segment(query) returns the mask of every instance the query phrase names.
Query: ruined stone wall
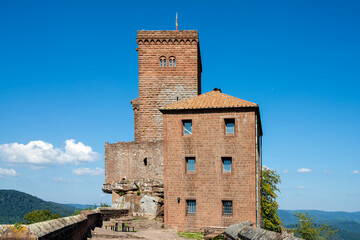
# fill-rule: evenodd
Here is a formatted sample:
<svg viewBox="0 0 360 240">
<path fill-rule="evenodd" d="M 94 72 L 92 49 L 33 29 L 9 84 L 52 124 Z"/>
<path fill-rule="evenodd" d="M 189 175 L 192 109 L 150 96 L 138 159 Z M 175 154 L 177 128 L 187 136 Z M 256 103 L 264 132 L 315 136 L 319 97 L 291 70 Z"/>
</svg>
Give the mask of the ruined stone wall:
<svg viewBox="0 0 360 240">
<path fill-rule="evenodd" d="M 107 193 L 112 193 L 112 207 L 119 209 L 124 209 L 129 210 L 130 215 L 153 218 L 157 217 L 163 202 L 163 141 L 155 142 L 121 142 L 112 144 L 106 143 L 105 146 L 105 183 L 102 190 Z"/>
<path fill-rule="evenodd" d="M 237 110 L 208 110 L 188 111 L 164 112 L 163 116 L 164 122 L 164 177 L 165 227 L 183 229 L 199 229 L 205 226 L 226 226 L 246 220 L 256 222 L 256 191 L 255 168 L 255 111 Z M 231 200 L 233 204 L 233 216 L 223 216 L 222 200 Z M 235 134 L 225 134 L 225 121 L 228 117 L 235 119 Z M 232 173 L 223 173 L 222 157 L 232 157 Z M 182 120 L 192 119 L 192 135 L 183 135 Z M 186 200 L 196 200 L 196 214 L 192 215 L 187 214 Z M 186 172 L 186 157 L 195 157 L 195 172 Z"/>
<path fill-rule="evenodd" d="M 110 144 L 105 142 L 105 184 L 111 184 L 116 181 L 127 180 L 139 180 L 147 178 L 163 180 L 163 141 L 158 141 L 156 142 L 121 142 Z"/>
<path fill-rule="evenodd" d="M 176 101 L 196 96 L 200 94 L 201 68 L 198 33 L 197 31 L 138 31 L 137 35 L 138 51 L 139 77 L 139 94 L 138 103 L 139 108 L 134 112 L 135 124 L 135 141 L 155 141 L 162 140 L 162 116 L 158 109 Z M 175 58 L 176 62 L 176 66 L 169 66 L 169 57 Z M 160 66 L 160 57 L 166 58 L 166 66 Z"/>
</svg>

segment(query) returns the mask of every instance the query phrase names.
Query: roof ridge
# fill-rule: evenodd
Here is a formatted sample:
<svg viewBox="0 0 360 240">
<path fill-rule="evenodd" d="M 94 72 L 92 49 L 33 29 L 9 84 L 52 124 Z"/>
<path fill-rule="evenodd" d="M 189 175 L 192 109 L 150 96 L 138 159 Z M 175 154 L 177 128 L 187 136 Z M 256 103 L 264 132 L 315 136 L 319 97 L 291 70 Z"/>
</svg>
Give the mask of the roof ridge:
<svg viewBox="0 0 360 240">
<path fill-rule="evenodd" d="M 221 92 L 217 90 L 214 90 L 209 92 L 186 99 L 181 100 L 167 105 L 159 110 L 170 110 L 201 109 L 224 108 L 229 108 L 252 107 L 258 107 L 258 104 L 238 98 Z"/>
</svg>

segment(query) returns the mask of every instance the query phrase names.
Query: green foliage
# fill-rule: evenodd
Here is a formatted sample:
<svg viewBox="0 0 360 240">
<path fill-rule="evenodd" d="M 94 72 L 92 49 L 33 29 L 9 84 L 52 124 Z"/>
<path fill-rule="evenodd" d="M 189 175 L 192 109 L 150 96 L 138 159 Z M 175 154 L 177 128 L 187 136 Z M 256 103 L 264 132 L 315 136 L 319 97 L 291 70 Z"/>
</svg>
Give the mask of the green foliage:
<svg viewBox="0 0 360 240">
<path fill-rule="evenodd" d="M 44 201 L 38 198 L 28 194 L 21 192 L 13 190 L 0 190 L 0 224 L 12 224 L 23 221 L 23 217 L 26 213 L 31 212 L 35 210 L 42 209 L 48 209 L 52 212 L 60 214 L 62 216 L 69 216 L 73 214 L 75 207 L 70 206 L 63 204 L 59 204 L 57 203 Z"/>
<path fill-rule="evenodd" d="M 111 206 L 106 203 L 104 203 L 100 202 L 100 206 L 103 207 L 109 207 Z"/>
<path fill-rule="evenodd" d="M 92 207 L 91 206 L 87 208 L 83 209 L 86 210 L 95 210 L 97 208 L 97 204 L 93 204 L 95 205 Z"/>
<path fill-rule="evenodd" d="M 137 194 L 139 197 L 140 194 L 140 190 L 137 190 Z"/>
<path fill-rule="evenodd" d="M 22 229 L 22 227 L 21 223 L 16 223 L 15 222 L 14 227 L 18 230 Z"/>
<path fill-rule="evenodd" d="M 199 232 L 178 232 L 178 234 L 181 238 L 185 238 L 192 239 L 200 240 L 204 238 L 204 235 Z"/>
<path fill-rule="evenodd" d="M 73 216 L 77 216 L 76 215 L 80 214 L 81 210 L 77 209 L 76 209 L 73 214 Z"/>
<path fill-rule="evenodd" d="M 323 225 L 318 224 L 318 226 L 315 226 L 314 219 L 314 217 L 310 217 L 307 211 L 304 212 L 306 213 L 296 212 L 295 211 L 295 215 L 298 219 L 298 224 L 295 225 L 294 231 L 295 235 L 306 240 L 320 240 L 335 239 L 337 236 L 338 229 L 333 228 L 335 227 L 330 227 L 327 223 L 321 224 Z"/>
<path fill-rule="evenodd" d="M 49 209 L 43 210 L 36 210 L 32 212 L 25 214 L 24 219 L 25 220 L 24 223 L 26 224 L 30 224 L 44 221 L 60 218 L 62 217 L 58 214 L 57 213 L 53 214 L 51 212 Z"/>
<path fill-rule="evenodd" d="M 276 201 L 277 196 L 276 192 L 280 192 L 276 185 L 281 183 L 279 174 L 275 171 L 267 168 L 263 168 L 262 172 L 261 187 L 261 215 L 264 221 L 264 228 L 271 231 L 277 232 L 281 232 L 282 228 L 282 223 L 278 215 L 277 211 L 279 206 Z"/>
<path fill-rule="evenodd" d="M 193 239 L 200 240 L 204 239 L 204 235 L 202 233 L 198 232 L 178 232 L 178 235 L 182 238 Z M 225 238 L 221 235 L 218 236 L 212 239 L 217 240 L 221 240 Z"/>
</svg>

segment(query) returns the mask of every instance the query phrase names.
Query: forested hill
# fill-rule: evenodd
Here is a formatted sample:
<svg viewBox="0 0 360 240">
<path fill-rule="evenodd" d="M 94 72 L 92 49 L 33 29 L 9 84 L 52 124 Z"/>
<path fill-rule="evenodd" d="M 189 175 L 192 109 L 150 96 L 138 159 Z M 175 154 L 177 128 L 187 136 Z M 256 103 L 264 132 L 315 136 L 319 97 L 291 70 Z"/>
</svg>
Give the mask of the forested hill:
<svg viewBox="0 0 360 240">
<path fill-rule="evenodd" d="M 26 213 L 31 212 L 35 210 L 49 209 L 53 213 L 58 213 L 63 217 L 68 216 L 73 214 L 76 208 L 68 205 L 45 201 L 41 199 L 26 193 L 13 190 L 0 190 L 0 224 L 12 224 L 16 222 L 23 222 L 23 217 Z"/>
<path fill-rule="evenodd" d="M 314 217 L 314 222 L 320 224 L 326 223 L 331 226 L 339 229 L 338 234 L 338 239 L 355 240 L 360 240 L 360 212 L 330 212 L 315 210 L 306 210 L 308 212 L 310 217 Z M 295 210 L 278 210 L 278 213 L 281 220 L 285 227 L 289 228 L 293 228 L 298 221 L 297 217 L 294 216 Z M 304 210 L 296 210 L 303 213 L 306 211 Z"/>
</svg>

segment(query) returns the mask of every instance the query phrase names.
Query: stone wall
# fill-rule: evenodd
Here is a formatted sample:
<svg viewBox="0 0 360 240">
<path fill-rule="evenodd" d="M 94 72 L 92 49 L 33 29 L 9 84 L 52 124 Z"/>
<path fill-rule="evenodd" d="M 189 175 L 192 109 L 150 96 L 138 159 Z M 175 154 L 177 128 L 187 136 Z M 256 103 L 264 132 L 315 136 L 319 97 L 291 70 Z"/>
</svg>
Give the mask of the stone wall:
<svg viewBox="0 0 360 240">
<path fill-rule="evenodd" d="M 139 98 L 135 100 L 137 107 L 133 104 L 135 124 L 135 141 L 155 141 L 162 140 L 162 115 L 158 109 L 176 101 L 196 96 L 201 93 L 200 87 L 201 77 L 201 60 L 200 56 L 198 31 L 137 31 L 139 75 Z M 176 59 L 176 66 L 169 66 L 169 60 L 170 56 Z M 166 59 L 166 66 L 160 66 L 160 57 Z"/>
<path fill-rule="evenodd" d="M 226 226 L 249 219 L 256 223 L 256 211 L 255 144 L 255 110 L 251 109 L 209 109 L 211 110 L 177 111 L 164 111 L 164 141 L 165 145 L 164 154 L 164 177 L 165 227 L 182 229 L 198 229 L 205 226 Z M 223 173 L 222 157 L 232 157 L 232 173 Z M 233 202 L 233 214 L 229 216 L 224 216 L 222 203 L 225 199 Z M 225 134 L 225 119 L 235 119 L 235 134 Z M 192 135 L 183 135 L 183 122 L 185 120 L 192 119 Z M 186 172 L 186 157 L 195 157 L 195 172 Z M 196 214 L 187 214 L 187 200 L 196 200 Z"/>
<path fill-rule="evenodd" d="M 278 233 L 263 229 L 254 227 L 251 225 L 253 225 L 250 221 L 247 221 L 236 224 L 234 224 L 230 226 L 225 230 L 224 235 L 224 239 L 227 240 L 256 240 L 260 239 L 279 240 L 301 240 L 300 238 L 294 237 L 294 235 L 286 232 L 280 233 Z"/>
<path fill-rule="evenodd" d="M 0 240 L 13 240 L 17 239 L 26 240 L 75 240 L 82 240 L 91 237 L 91 231 L 96 227 L 101 227 L 103 219 L 117 218 L 128 214 L 128 211 L 109 208 L 98 208 L 95 210 L 83 210 L 79 215 L 61 218 L 22 226 L 17 228 L 13 226 L 0 227 Z"/>
<path fill-rule="evenodd" d="M 162 180 L 163 178 L 163 141 L 158 141 L 156 142 L 120 142 L 112 144 L 105 143 L 105 185 L 111 184 L 114 182 L 124 180 L 139 180 L 147 178 Z"/>
<path fill-rule="evenodd" d="M 113 198 L 112 205 L 115 208 L 129 210 L 131 215 L 136 216 L 141 216 L 151 218 L 157 217 L 163 202 L 163 141 L 155 142 L 121 142 L 113 144 L 105 143 L 105 183 L 102 190 L 107 193 L 112 193 Z"/>
</svg>

